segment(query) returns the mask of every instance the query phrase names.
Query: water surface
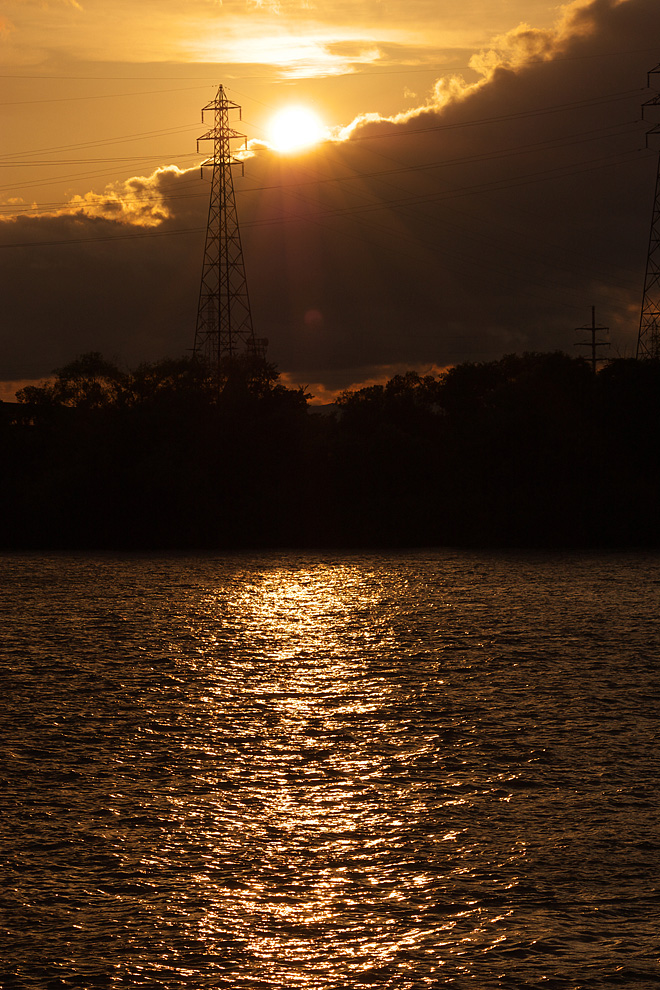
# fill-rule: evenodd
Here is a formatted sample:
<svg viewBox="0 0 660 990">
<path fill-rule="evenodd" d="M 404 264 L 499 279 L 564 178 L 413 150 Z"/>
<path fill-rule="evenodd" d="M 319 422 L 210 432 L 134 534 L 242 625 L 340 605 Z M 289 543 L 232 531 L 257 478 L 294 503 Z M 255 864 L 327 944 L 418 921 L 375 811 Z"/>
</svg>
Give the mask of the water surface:
<svg viewBox="0 0 660 990">
<path fill-rule="evenodd" d="M 3 847 L 0 973 L 6 987 L 299 988 L 303 990 L 462 987 L 651 987 L 659 983 L 658 660 L 660 653 L 660 556 L 644 554 L 490 554 L 424 551 L 407 554 L 278 554 L 222 556 L 6 555 L 0 557 L 3 701 L 0 835 Z"/>
</svg>

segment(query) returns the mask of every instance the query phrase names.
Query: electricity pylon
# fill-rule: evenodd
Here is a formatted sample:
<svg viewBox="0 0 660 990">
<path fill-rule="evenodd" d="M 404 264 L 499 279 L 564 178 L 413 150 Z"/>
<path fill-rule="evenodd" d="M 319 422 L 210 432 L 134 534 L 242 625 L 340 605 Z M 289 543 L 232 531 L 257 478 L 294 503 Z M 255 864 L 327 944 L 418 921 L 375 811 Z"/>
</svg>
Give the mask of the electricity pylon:
<svg viewBox="0 0 660 990">
<path fill-rule="evenodd" d="M 649 358 L 660 358 L 660 153 L 658 161 L 654 202 L 649 240 L 643 298 L 641 311 L 636 355 L 638 359 Z M 660 92 L 642 105 L 642 117 L 647 106 L 660 107 Z M 660 135 L 660 125 L 656 124 L 646 134 L 646 146 L 649 147 L 649 136 Z M 652 88 L 651 77 L 660 75 L 660 64 L 648 73 L 648 86 Z"/>
<path fill-rule="evenodd" d="M 232 156 L 230 141 L 246 137 L 229 126 L 230 111 L 241 111 L 241 107 L 227 99 L 221 84 L 215 98 L 202 109 L 202 123 L 206 112 L 213 112 L 213 126 L 197 140 L 197 151 L 202 141 L 213 141 L 213 153 L 201 164 L 202 174 L 205 167 L 213 167 L 208 218 L 193 356 L 204 356 L 218 375 L 242 354 L 263 357 L 264 341 L 255 340 L 233 187 L 232 166 L 241 162 Z"/>
<path fill-rule="evenodd" d="M 575 346 L 582 347 L 588 347 L 591 351 L 591 361 L 592 371 L 595 376 L 598 363 L 608 359 L 596 356 L 598 347 L 610 347 L 609 341 L 597 340 L 597 332 L 606 331 L 610 328 L 602 326 L 597 326 L 595 316 L 595 305 L 591 309 L 592 315 L 591 324 L 576 328 L 576 332 L 582 332 L 589 331 L 591 336 L 591 340 L 584 341 L 578 341 Z"/>
</svg>

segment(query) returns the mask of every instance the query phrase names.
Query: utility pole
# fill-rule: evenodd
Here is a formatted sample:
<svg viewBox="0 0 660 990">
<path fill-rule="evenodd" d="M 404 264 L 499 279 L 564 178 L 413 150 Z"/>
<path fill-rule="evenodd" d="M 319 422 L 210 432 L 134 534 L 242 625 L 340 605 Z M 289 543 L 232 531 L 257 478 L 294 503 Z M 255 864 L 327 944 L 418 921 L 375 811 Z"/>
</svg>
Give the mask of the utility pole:
<svg viewBox="0 0 660 990">
<path fill-rule="evenodd" d="M 205 167 L 212 167 L 212 174 L 208 218 L 193 356 L 205 357 L 218 376 L 242 355 L 265 358 L 266 340 L 255 340 L 233 186 L 232 165 L 243 164 L 232 155 L 231 140 L 246 138 L 229 126 L 230 112 L 238 111 L 240 120 L 241 108 L 227 98 L 221 84 L 215 98 L 202 109 L 202 123 L 205 113 L 213 113 L 213 123 L 209 130 L 197 140 L 197 151 L 201 141 L 213 142 L 212 154 L 201 164 L 202 176 Z"/>
<path fill-rule="evenodd" d="M 648 249 L 642 306 L 641 310 L 636 355 L 637 359 L 660 359 L 660 154 L 658 154 L 655 193 Z M 642 120 L 647 107 L 660 107 L 660 93 L 656 92 L 654 96 L 642 105 Z M 660 64 L 649 72 L 647 80 L 649 88 L 655 88 L 652 84 L 651 78 L 660 76 Z M 656 124 L 646 132 L 646 147 L 649 148 L 649 136 L 660 134 L 660 125 Z"/>
<path fill-rule="evenodd" d="M 591 306 L 592 316 L 591 325 L 576 328 L 576 332 L 582 332 L 589 331 L 591 335 L 591 340 L 576 342 L 575 346 L 580 347 L 589 347 L 591 350 L 591 357 L 592 371 L 595 376 L 598 363 L 608 359 L 597 356 L 597 348 L 610 346 L 609 342 L 604 340 L 597 340 L 597 333 L 603 331 L 609 330 L 610 328 L 596 325 L 595 312 L 595 306 Z"/>
</svg>

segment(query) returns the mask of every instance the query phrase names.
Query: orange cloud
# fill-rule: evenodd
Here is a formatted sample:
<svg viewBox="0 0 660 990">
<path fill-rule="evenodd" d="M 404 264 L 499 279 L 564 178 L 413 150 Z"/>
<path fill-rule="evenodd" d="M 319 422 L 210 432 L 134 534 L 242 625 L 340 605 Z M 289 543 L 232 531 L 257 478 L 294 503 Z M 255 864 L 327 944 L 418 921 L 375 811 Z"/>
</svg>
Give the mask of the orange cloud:
<svg viewBox="0 0 660 990">
<path fill-rule="evenodd" d="M 494 47 L 475 54 L 470 60 L 470 66 L 487 79 L 500 68 L 514 69 L 522 67 L 531 62 L 548 61 L 558 57 L 577 41 L 593 34 L 597 28 L 597 10 L 592 0 L 577 0 L 560 8 L 560 15 L 551 29 L 537 29 L 524 22 L 493 40 Z M 610 7 L 629 0 L 610 0 Z"/>
<path fill-rule="evenodd" d="M 306 392 L 310 393 L 312 397 L 309 404 L 313 406 L 330 404 L 335 402 L 344 391 L 356 391 L 373 386 L 383 386 L 397 375 L 403 375 L 409 371 L 417 372 L 422 377 L 429 376 L 437 377 L 447 371 L 451 365 L 438 365 L 433 363 L 415 366 L 409 363 L 401 363 L 373 368 L 368 376 L 351 381 L 347 384 L 334 388 L 322 382 L 313 382 L 308 384 L 301 381 L 300 377 L 288 372 L 282 372 L 279 379 L 287 388 L 297 388 L 304 386 Z"/>
<path fill-rule="evenodd" d="M 185 174 L 177 166 L 171 165 L 158 168 L 149 176 L 135 176 L 123 181 L 110 183 L 101 194 L 92 192 L 72 197 L 70 201 L 58 211 L 54 211 L 54 215 L 75 213 L 91 217 L 97 217 L 142 227 L 156 227 L 172 215 L 170 208 L 166 203 L 163 188 L 168 178 L 177 177 Z"/>
</svg>

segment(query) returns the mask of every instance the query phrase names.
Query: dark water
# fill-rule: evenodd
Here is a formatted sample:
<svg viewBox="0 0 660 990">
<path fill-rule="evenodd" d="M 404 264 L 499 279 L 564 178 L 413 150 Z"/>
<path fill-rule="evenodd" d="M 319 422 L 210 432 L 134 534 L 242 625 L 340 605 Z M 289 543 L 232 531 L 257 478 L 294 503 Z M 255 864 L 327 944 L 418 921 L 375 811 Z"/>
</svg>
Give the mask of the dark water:
<svg viewBox="0 0 660 990">
<path fill-rule="evenodd" d="M 649 555 L 499 555 L 422 552 L 398 555 L 277 555 L 221 557 L 1 556 L 2 724 L 0 987 L 333 988 L 562 987 L 657 986 L 660 918 L 659 753 L 660 557 Z"/>
</svg>

